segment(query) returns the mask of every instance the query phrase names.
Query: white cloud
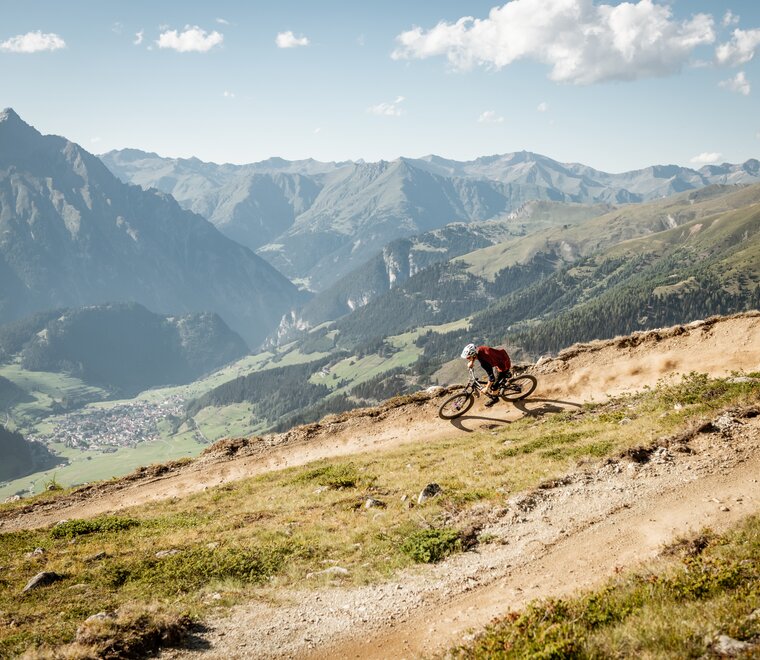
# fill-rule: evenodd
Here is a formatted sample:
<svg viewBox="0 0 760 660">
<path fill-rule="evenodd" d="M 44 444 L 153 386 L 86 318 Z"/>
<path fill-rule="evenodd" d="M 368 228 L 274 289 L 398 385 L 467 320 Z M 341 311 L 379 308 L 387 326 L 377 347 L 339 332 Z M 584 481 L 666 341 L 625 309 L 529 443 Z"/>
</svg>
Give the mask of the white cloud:
<svg viewBox="0 0 760 660">
<path fill-rule="evenodd" d="M 720 161 L 722 157 L 722 153 L 712 152 L 704 152 L 690 159 L 690 163 L 698 165 L 703 165 L 715 163 Z"/>
<path fill-rule="evenodd" d="M 123 24 L 119 22 L 115 22 L 112 27 L 112 31 L 116 34 L 121 34 L 123 30 Z"/>
<path fill-rule="evenodd" d="M 229 21 L 223 18 L 219 17 L 218 16 L 215 20 L 216 23 L 227 26 L 228 25 L 230 25 Z"/>
<path fill-rule="evenodd" d="M 280 48 L 290 48 L 308 46 L 310 42 L 308 38 L 304 36 L 298 37 L 291 31 L 285 31 L 277 34 L 275 41 L 276 45 Z"/>
<path fill-rule="evenodd" d="M 719 86 L 733 92 L 739 93 L 746 96 L 750 94 L 751 86 L 746 77 L 745 72 L 739 72 L 732 78 L 719 82 Z"/>
<path fill-rule="evenodd" d="M 135 38 L 133 42 L 134 45 L 138 46 L 142 44 L 144 39 L 144 30 L 141 30 L 135 34 Z"/>
<path fill-rule="evenodd" d="M 394 101 L 390 103 L 384 102 L 367 108 L 367 113 L 383 116 L 401 116 L 405 111 L 399 106 L 406 98 L 402 96 L 398 96 Z"/>
<path fill-rule="evenodd" d="M 101 142 L 101 137 L 97 136 L 90 138 L 91 143 L 96 144 Z"/>
<path fill-rule="evenodd" d="M 480 65 L 499 69 L 522 59 L 538 60 L 552 67 L 549 76 L 554 81 L 578 84 L 589 84 L 612 80 L 632 80 L 676 73 L 686 64 L 695 47 L 715 42 L 714 19 L 708 14 L 697 14 L 684 21 L 674 21 L 669 6 L 654 4 L 653 0 L 596 5 L 592 0 L 513 0 L 500 7 L 493 8 L 485 20 L 466 16 L 453 23 L 441 22 L 429 30 L 416 27 L 397 36 L 398 48 L 391 54 L 394 59 L 426 58 L 433 56 L 445 56 L 453 67 L 464 70 Z"/>
<path fill-rule="evenodd" d="M 40 31 L 35 31 L 13 37 L 0 43 L 0 50 L 8 52 L 28 54 L 45 51 L 52 51 L 65 48 L 65 41 L 58 35 L 54 33 L 43 33 Z"/>
<path fill-rule="evenodd" d="M 543 113 L 547 112 L 549 108 L 549 106 L 547 102 L 540 102 L 537 107 L 537 111 Z"/>
<path fill-rule="evenodd" d="M 236 96 L 237 95 L 233 92 L 226 90 L 223 92 L 223 96 L 226 98 L 234 99 Z"/>
<path fill-rule="evenodd" d="M 504 117 L 500 116 L 496 112 L 492 110 L 488 110 L 481 113 L 477 121 L 480 123 L 504 123 Z"/>
<path fill-rule="evenodd" d="M 724 15 L 722 22 L 723 27 L 728 27 L 736 25 L 739 23 L 740 18 L 737 14 L 736 16 L 729 8 Z"/>
<path fill-rule="evenodd" d="M 173 49 L 179 52 L 205 52 L 222 43 L 224 38 L 222 34 L 216 31 L 208 33 L 197 26 L 186 26 L 184 32 L 179 32 L 176 30 L 167 30 L 162 33 L 156 43 L 161 48 Z"/>
<path fill-rule="evenodd" d="M 313 134 L 319 134 L 322 130 L 322 128 L 320 127 L 318 127 L 314 129 Z"/>
<path fill-rule="evenodd" d="M 760 29 L 744 30 L 736 29 L 733 33 L 730 41 L 720 45 L 716 49 L 716 59 L 719 64 L 730 66 L 739 66 L 748 62 L 754 57 L 755 50 L 760 44 Z"/>
</svg>

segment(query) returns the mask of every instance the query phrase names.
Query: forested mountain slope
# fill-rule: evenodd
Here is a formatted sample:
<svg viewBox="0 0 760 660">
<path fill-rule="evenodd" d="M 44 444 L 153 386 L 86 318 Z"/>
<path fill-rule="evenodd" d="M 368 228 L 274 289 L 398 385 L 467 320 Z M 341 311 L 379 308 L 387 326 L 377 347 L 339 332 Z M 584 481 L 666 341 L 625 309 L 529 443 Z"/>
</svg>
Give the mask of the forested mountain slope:
<svg viewBox="0 0 760 660">
<path fill-rule="evenodd" d="M 88 383 L 107 388 L 122 395 L 133 395 L 145 389 L 159 385 L 187 383 L 247 354 L 248 348 L 240 336 L 230 330 L 218 315 L 211 313 L 199 313 L 173 317 L 158 316 L 135 302 L 70 309 L 60 309 L 44 314 L 38 314 L 0 327 L 0 363 L 18 359 L 23 368 L 34 371 L 64 372 L 78 377 Z"/>
<path fill-rule="evenodd" d="M 750 214 L 760 200 L 760 185 L 745 187 L 713 187 L 645 205 L 629 205 L 578 224 L 550 229 L 502 243 L 420 271 L 407 282 L 336 322 L 344 342 L 357 342 L 363 338 L 396 334 L 421 325 L 446 323 L 495 305 L 504 310 L 505 325 L 540 314 L 541 304 L 551 304 L 554 312 L 569 300 L 562 286 L 556 283 L 575 264 L 593 254 L 604 262 L 608 250 L 633 237 L 650 237 L 654 242 L 659 235 L 678 235 L 679 224 L 699 223 L 699 218 L 719 216 L 728 209 L 747 209 Z M 601 274 L 595 273 L 589 277 L 595 281 Z M 708 232 L 705 239 L 709 241 L 712 234 Z M 612 281 L 605 276 L 603 283 Z M 625 280 L 621 272 L 618 279 Z"/>
</svg>

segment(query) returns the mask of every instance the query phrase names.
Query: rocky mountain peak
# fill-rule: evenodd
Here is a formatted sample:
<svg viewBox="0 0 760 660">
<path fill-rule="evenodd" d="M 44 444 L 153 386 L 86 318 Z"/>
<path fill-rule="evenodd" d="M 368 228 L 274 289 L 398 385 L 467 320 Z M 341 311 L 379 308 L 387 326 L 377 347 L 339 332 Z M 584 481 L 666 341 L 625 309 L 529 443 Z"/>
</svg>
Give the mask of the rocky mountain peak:
<svg viewBox="0 0 760 660">
<path fill-rule="evenodd" d="M 9 107 L 4 109 L 5 110 L 0 111 L 0 123 L 11 121 L 21 121 L 21 120 L 17 113 L 13 109 Z"/>
<path fill-rule="evenodd" d="M 4 136 L 8 134 L 17 134 L 25 132 L 29 132 L 37 136 L 41 135 L 37 130 L 22 120 L 20 116 L 11 108 L 6 108 L 0 112 L 0 135 Z"/>
</svg>

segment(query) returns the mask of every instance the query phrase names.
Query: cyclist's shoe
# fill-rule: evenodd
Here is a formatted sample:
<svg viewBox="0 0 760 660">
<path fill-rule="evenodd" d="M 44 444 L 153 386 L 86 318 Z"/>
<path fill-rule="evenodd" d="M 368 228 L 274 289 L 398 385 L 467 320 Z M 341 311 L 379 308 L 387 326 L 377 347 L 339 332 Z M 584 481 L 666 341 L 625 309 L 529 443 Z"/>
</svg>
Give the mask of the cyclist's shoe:
<svg viewBox="0 0 760 660">
<path fill-rule="evenodd" d="M 498 402 L 498 398 L 496 397 L 492 397 L 487 401 L 483 404 L 487 407 L 488 407 L 492 406 Z"/>
</svg>

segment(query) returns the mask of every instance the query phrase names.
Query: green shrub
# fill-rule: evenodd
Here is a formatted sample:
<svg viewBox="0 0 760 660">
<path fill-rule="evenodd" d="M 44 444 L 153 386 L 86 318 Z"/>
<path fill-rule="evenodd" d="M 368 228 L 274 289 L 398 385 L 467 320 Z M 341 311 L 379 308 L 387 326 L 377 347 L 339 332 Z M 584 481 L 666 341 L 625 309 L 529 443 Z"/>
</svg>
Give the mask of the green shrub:
<svg viewBox="0 0 760 660">
<path fill-rule="evenodd" d="M 312 469 L 303 473 L 296 478 L 296 482 L 315 482 L 320 485 L 336 490 L 356 487 L 360 480 L 360 476 L 353 462 L 345 464 L 329 465 Z"/>
<path fill-rule="evenodd" d="M 461 550 L 461 543 L 458 531 L 448 528 L 437 529 L 433 528 L 414 532 L 401 544 L 401 550 L 416 562 L 421 563 L 434 563 L 457 551 Z"/>
<path fill-rule="evenodd" d="M 53 538 L 57 539 L 64 538 L 68 538 L 95 533 L 118 532 L 126 530 L 141 524 L 138 520 L 131 518 L 112 516 L 92 519 L 75 519 L 62 522 L 53 527 L 50 533 Z"/>
</svg>

